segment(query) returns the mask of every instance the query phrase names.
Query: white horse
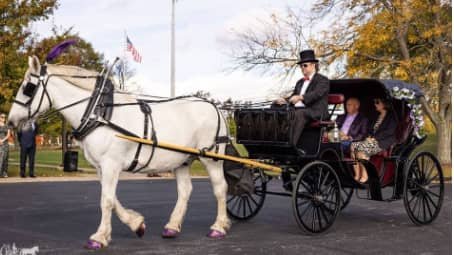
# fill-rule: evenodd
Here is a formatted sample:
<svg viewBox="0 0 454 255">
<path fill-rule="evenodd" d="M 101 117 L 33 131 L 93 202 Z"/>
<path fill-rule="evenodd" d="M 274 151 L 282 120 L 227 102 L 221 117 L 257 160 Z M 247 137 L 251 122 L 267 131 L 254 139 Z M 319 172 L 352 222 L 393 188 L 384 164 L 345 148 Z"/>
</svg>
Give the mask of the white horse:
<svg viewBox="0 0 454 255">
<path fill-rule="evenodd" d="M 138 144 L 115 137 L 118 132 L 105 125 L 97 128 L 82 140 L 81 144 L 86 158 L 97 170 L 102 187 L 100 203 L 102 214 L 101 222 L 96 232 L 90 236 L 86 248 L 95 249 L 108 246 L 111 239 L 111 214 L 113 209 L 121 221 L 140 236 L 144 234 L 145 229 L 144 218 L 141 214 L 122 206 L 116 196 L 116 190 L 120 172 L 127 169 L 134 157 Z M 37 112 L 36 117 L 49 109 L 51 105 L 56 109 L 61 108 L 91 95 L 96 79 L 69 78 L 51 75 L 46 84 L 45 83 L 50 74 L 79 75 L 90 71 L 76 67 L 47 65 L 47 72 L 39 83 L 41 66 L 37 57 L 29 57 L 29 66 L 9 114 L 9 123 L 16 127 L 20 122 L 30 117 L 30 113 Z M 184 146 L 198 148 L 209 148 L 214 144 L 218 123 L 218 116 L 215 107 L 207 102 L 192 100 L 176 100 L 168 102 L 151 105 L 154 124 L 158 140 L 164 141 Z M 195 157 L 185 154 L 156 148 L 152 160 L 146 167 L 155 172 L 167 171 L 173 169 L 176 177 L 178 197 L 175 207 L 162 233 L 162 237 L 175 237 L 180 233 L 189 198 L 192 190 L 192 185 L 189 171 L 190 161 Z M 213 186 L 214 194 L 217 200 L 217 217 L 208 236 L 214 238 L 223 238 L 230 226 L 230 221 L 227 215 L 226 204 L 227 185 L 223 173 L 223 162 L 201 157 L 200 160 L 206 168 Z M 134 133 L 142 136 L 144 127 L 144 115 L 137 105 L 115 107 L 110 121 Z M 88 103 L 86 101 L 60 111 L 63 115 L 74 128 L 78 127 L 81 122 L 81 118 Z M 139 159 L 139 166 L 143 166 L 148 160 L 151 150 L 150 146 L 143 146 Z M 114 94 L 114 103 L 136 102 L 130 95 Z M 27 96 L 22 92 L 28 83 L 39 84 L 33 96 Z M 221 116 L 219 135 L 224 136 L 228 134 L 225 121 Z M 219 152 L 224 153 L 226 144 L 219 144 Z"/>
</svg>

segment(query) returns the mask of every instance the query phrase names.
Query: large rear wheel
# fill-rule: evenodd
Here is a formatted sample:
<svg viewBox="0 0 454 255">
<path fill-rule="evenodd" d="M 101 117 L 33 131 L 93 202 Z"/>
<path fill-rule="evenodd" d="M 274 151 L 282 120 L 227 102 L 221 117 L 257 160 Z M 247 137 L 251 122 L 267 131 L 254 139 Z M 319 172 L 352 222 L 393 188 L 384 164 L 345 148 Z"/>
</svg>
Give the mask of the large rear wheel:
<svg viewBox="0 0 454 255">
<path fill-rule="evenodd" d="M 299 173 L 296 179 L 295 186 L 293 193 L 293 209 L 295 218 L 300 228 L 307 233 L 311 234 L 315 234 L 323 232 L 330 228 L 334 222 L 341 208 L 341 187 L 340 182 L 336 173 L 332 167 L 325 163 L 320 161 L 315 161 L 305 166 Z"/>
<path fill-rule="evenodd" d="M 440 163 L 434 155 L 428 152 L 420 152 L 407 164 L 405 172 L 404 187 L 404 204 L 408 215 L 412 222 L 418 225 L 423 225 L 428 224 L 435 220 L 441 210 L 444 193 L 444 181 L 442 169 Z"/>
</svg>

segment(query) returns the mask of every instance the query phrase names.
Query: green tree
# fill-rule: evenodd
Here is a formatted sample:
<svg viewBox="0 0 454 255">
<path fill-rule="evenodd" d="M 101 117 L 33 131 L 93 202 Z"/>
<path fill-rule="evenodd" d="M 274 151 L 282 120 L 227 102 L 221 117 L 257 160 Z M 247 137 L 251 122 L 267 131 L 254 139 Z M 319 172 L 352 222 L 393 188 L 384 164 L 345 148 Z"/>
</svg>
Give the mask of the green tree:
<svg viewBox="0 0 454 255">
<path fill-rule="evenodd" d="M 31 33 L 28 28 L 30 23 L 49 18 L 57 7 L 57 0 L 2 0 L 0 3 L 0 92 L 0 111 L 8 112 L 13 98 L 26 70 L 27 58 L 26 54 L 24 50 L 28 42 L 29 37 Z"/>
</svg>

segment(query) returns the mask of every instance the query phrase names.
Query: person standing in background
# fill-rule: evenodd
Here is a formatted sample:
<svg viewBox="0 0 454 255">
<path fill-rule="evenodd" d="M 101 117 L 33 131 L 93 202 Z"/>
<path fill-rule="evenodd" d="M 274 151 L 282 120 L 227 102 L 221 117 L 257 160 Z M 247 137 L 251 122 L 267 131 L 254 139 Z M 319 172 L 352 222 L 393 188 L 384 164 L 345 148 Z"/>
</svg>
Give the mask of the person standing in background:
<svg viewBox="0 0 454 255">
<path fill-rule="evenodd" d="M 25 179 L 25 171 L 27 156 L 29 160 L 29 176 L 35 178 L 34 171 L 34 163 L 36 148 L 36 138 L 35 138 L 38 133 L 38 124 L 33 120 L 31 119 L 26 121 L 19 126 L 18 133 L 18 138 L 20 145 L 20 176 Z"/>
<path fill-rule="evenodd" d="M 9 147 L 8 140 L 11 135 L 11 132 L 9 127 L 7 126 L 6 121 L 6 114 L 2 113 L 0 113 L 0 170 L 0 174 L 3 178 L 7 178 L 8 176 L 7 171 L 8 173 L 8 165 Z"/>
</svg>

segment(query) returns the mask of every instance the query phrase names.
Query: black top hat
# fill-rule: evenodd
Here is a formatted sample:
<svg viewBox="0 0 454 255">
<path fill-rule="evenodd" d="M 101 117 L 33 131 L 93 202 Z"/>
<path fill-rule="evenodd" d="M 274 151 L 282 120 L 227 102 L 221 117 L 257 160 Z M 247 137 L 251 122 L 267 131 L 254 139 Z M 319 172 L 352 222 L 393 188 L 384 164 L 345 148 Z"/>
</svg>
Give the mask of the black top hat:
<svg viewBox="0 0 454 255">
<path fill-rule="evenodd" d="M 299 64 L 309 62 L 318 62 L 320 61 L 316 59 L 315 56 L 314 50 L 310 49 L 306 50 L 304 50 L 300 52 L 300 60 L 296 63 Z"/>
</svg>

